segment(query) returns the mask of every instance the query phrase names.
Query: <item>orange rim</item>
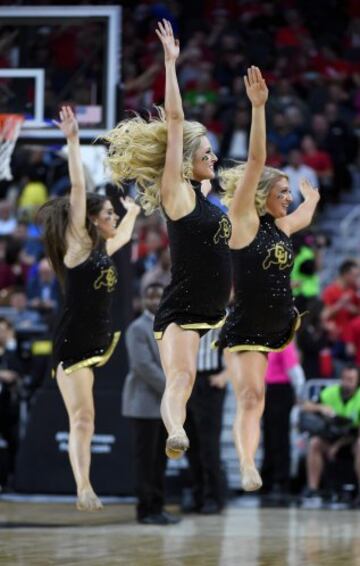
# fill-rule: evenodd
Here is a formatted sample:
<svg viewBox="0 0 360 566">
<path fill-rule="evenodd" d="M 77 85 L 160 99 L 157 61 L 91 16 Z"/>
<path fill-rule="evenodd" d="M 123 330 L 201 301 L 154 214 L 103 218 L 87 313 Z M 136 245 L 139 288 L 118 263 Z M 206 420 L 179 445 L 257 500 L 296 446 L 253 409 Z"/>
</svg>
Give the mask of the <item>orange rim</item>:
<svg viewBox="0 0 360 566">
<path fill-rule="evenodd" d="M 15 140 L 20 130 L 22 124 L 24 120 L 24 116 L 17 114 L 0 114 L 0 139 L 3 141 L 10 141 Z"/>
</svg>

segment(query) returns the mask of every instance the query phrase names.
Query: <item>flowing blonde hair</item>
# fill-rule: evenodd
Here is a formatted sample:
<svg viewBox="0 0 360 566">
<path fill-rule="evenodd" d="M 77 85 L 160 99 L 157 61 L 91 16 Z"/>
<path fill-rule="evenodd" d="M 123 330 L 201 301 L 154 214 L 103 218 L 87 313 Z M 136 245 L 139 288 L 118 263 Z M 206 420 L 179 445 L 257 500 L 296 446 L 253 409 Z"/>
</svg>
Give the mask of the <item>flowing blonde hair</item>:
<svg viewBox="0 0 360 566">
<path fill-rule="evenodd" d="M 109 143 L 108 156 L 105 162 L 109 168 L 114 182 L 119 186 L 129 180 L 135 180 L 140 194 L 140 202 L 146 214 L 150 214 L 160 206 L 160 185 L 164 169 L 167 144 L 167 128 L 165 112 L 162 108 L 157 107 L 158 116 L 146 120 L 138 115 L 122 121 L 113 129 L 106 133 L 102 139 Z M 197 122 L 184 121 L 183 145 L 183 175 L 185 179 L 192 179 L 193 157 L 200 144 L 201 139 L 206 133 L 206 128 L 201 124 Z"/>
<path fill-rule="evenodd" d="M 288 179 L 288 177 L 284 172 L 279 169 L 267 166 L 264 166 L 255 194 L 255 206 L 259 216 L 263 216 L 266 212 L 266 202 L 270 191 L 276 182 L 282 178 Z M 219 172 L 220 183 L 223 189 L 223 194 L 222 201 L 228 208 L 230 205 L 232 200 L 237 186 L 243 177 L 247 163 L 238 163 L 234 166 L 226 169 L 221 169 Z"/>
</svg>

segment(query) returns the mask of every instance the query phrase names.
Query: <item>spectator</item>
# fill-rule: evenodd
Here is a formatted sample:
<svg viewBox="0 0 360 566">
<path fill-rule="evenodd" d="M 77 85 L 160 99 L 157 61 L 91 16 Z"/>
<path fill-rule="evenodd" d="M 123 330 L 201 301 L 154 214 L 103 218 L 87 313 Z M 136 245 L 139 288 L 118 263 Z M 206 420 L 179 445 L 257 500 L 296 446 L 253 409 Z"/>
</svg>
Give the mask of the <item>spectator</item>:
<svg viewBox="0 0 360 566">
<path fill-rule="evenodd" d="M 280 168 L 283 166 L 284 160 L 283 156 L 278 152 L 278 150 L 277 146 L 273 142 L 267 141 L 267 150 L 266 152 L 267 156 L 266 165 L 276 168 Z"/>
<path fill-rule="evenodd" d="M 326 151 L 318 149 L 314 140 L 311 136 L 307 135 L 303 139 L 301 143 L 301 147 L 303 154 L 303 160 L 304 164 L 313 169 L 318 177 L 321 189 L 323 189 L 323 195 L 325 200 L 329 200 L 333 195 L 334 184 L 333 183 L 333 164 L 330 155 Z"/>
<path fill-rule="evenodd" d="M 160 408 L 161 398 L 165 388 L 165 376 L 161 366 L 159 352 L 153 333 L 153 325 L 154 315 L 159 305 L 164 286 L 154 282 L 144 289 L 143 296 L 143 314 L 130 325 L 126 334 L 126 343 L 130 369 L 124 385 L 122 403 L 122 412 L 124 416 L 131 418 L 134 440 L 134 459 L 136 478 L 137 512 L 137 521 L 142 524 L 168 525 L 177 523 L 178 519 L 164 511 L 164 485 L 166 464 L 167 460 L 164 449 L 167 434 L 160 416 Z"/>
<path fill-rule="evenodd" d="M 41 206 L 46 202 L 48 197 L 47 190 L 46 186 L 42 182 L 38 181 L 33 181 L 29 180 L 24 187 L 19 199 L 19 208 L 23 210 L 31 213 L 32 212 Z"/>
<path fill-rule="evenodd" d="M 360 367 L 360 315 L 357 315 L 347 324 L 344 333 L 344 339 L 346 346 L 346 352 L 350 359 L 353 359 L 358 367 Z"/>
<path fill-rule="evenodd" d="M 291 282 L 293 290 L 293 294 L 296 299 L 296 305 L 300 312 L 307 311 L 307 303 L 320 295 L 320 279 L 319 275 L 320 259 L 320 252 L 316 247 L 314 237 L 308 233 L 301 233 L 294 236 L 293 240 L 295 255 L 293 269 L 291 275 Z"/>
<path fill-rule="evenodd" d="M 32 308 L 38 309 L 39 311 L 52 312 L 56 311 L 59 305 L 60 299 L 60 293 L 58 284 L 53 270 L 47 258 L 43 258 L 39 263 L 35 272 L 32 277 L 30 277 L 27 287 L 27 291 L 28 305 Z"/>
<path fill-rule="evenodd" d="M 20 243 L 13 238 L 8 238 L 0 241 L 0 289 L 9 291 L 16 286 L 23 286 L 26 284 L 29 266 L 26 262 L 25 254 L 24 254 Z"/>
<path fill-rule="evenodd" d="M 270 112 L 273 113 L 285 114 L 289 125 L 299 136 L 303 133 L 304 127 L 305 117 L 307 117 L 307 109 L 306 105 L 297 94 L 289 79 L 287 78 L 281 78 L 276 83 L 270 102 Z"/>
<path fill-rule="evenodd" d="M 211 103 L 207 103 L 203 106 L 201 115 L 199 118 L 204 125 L 207 129 L 207 134 L 215 153 L 219 153 L 221 138 L 222 140 L 223 129 L 223 125 L 221 121 L 217 118 L 216 114 L 217 110 L 217 106 Z"/>
<path fill-rule="evenodd" d="M 199 70 L 199 66 L 201 65 L 201 50 L 197 47 L 191 47 L 185 51 L 182 56 L 182 64 L 181 68 L 179 72 L 179 83 L 182 88 L 187 88 L 188 84 L 197 79 Z"/>
<path fill-rule="evenodd" d="M 325 306 L 323 314 L 323 319 L 333 346 L 333 353 L 336 358 L 342 359 L 346 359 L 345 345 L 347 326 L 354 317 L 360 314 L 360 305 L 359 284 L 360 270 L 357 262 L 353 260 L 346 260 L 339 266 L 339 275 L 337 280 L 327 286 L 324 290 L 322 298 Z"/>
<path fill-rule="evenodd" d="M 262 468 L 262 474 L 264 490 L 279 495 L 289 492 L 290 486 L 290 415 L 295 399 L 302 399 L 302 391 L 305 380 L 304 372 L 300 364 L 298 353 L 294 343 L 290 343 L 284 350 L 277 352 L 270 352 L 268 356 L 268 366 L 265 378 L 266 387 L 265 406 L 263 421 L 264 454 Z"/>
<path fill-rule="evenodd" d="M 320 355 L 328 345 L 328 341 L 326 332 L 323 326 L 321 316 L 323 308 L 323 303 L 315 298 L 310 301 L 307 306 L 309 313 L 303 317 L 302 323 L 297 336 L 297 344 L 301 352 L 302 366 L 307 379 L 318 378 L 322 375 L 322 371 Z"/>
<path fill-rule="evenodd" d="M 221 156 L 223 159 L 236 160 L 246 160 L 248 143 L 249 115 L 247 111 L 242 108 L 238 108 L 234 116 L 232 116 L 225 131 L 222 144 L 220 151 Z"/>
<path fill-rule="evenodd" d="M 16 229 L 13 234 L 14 239 L 21 247 L 21 257 L 24 263 L 31 266 L 35 261 L 39 261 L 44 254 L 44 248 L 41 239 L 41 231 L 38 225 L 34 223 L 29 223 L 23 220 L 19 221 Z"/>
<path fill-rule="evenodd" d="M 286 155 L 289 151 L 298 147 L 299 143 L 299 135 L 295 131 L 291 129 L 288 118 L 284 114 L 280 113 L 276 113 L 273 118 L 273 125 L 269 129 L 268 140 L 276 145 L 282 155 Z"/>
<path fill-rule="evenodd" d="M 291 207 L 292 209 L 296 209 L 302 200 L 301 194 L 299 189 L 299 185 L 301 178 L 307 178 L 314 187 L 318 187 L 319 185 L 316 173 L 312 168 L 304 164 L 301 151 L 297 149 L 294 149 L 289 152 L 287 160 L 289 164 L 282 169 L 286 174 L 288 176 L 290 188 L 292 194 L 293 200 Z"/>
<path fill-rule="evenodd" d="M 161 234 L 159 230 L 152 228 L 146 231 L 142 255 L 138 260 L 135 265 L 137 277 L 140 278 L 143 274 L 152 269 L 156 266 L 160 253 L 163 248 L 163 239 Z"/>
<path fill-rule="evenodd" d="M 188 84 L 184 97 L 184 108 L 191 110 L 198 109 L 205 105 L 210 103 L 215 104 L 218 98 L 218 85 L 214 83 L 214 82 L 209 71 L 206 70 L 198 71 L 196 79 L 190 84 Z"/>
<path fill-rule="evenodd" d="M 4 201 L 0 201 L 0 236 L 11 235 L 15 229 L 17 225 L 17 220 L 13 210 L 10 202 Z"/>
<path fill-rule="evenodd" d="M 12 290 L 9 302 L 9 316 L 17 331 L 20 330 L 30 330 L 36 328 L 45 330 L 46 326 L 39 312 L 28 308 L 28 303 L 26 293 L 21 288 Z"/>
<path fill-rule="evenodd" d="M 340 119 L 338 105 L 329 101 L 325 107 L 325 114 L 317 114 L 312 117 L 311 132 L 318 147 L 328 152 L 333 163 L 334 171 L 334 187 L 338 196 L 340 192 L 351 188 L 351 178 L 348 163 L 355 160 L 357 143 L 355 138 L 349 131 L 348 127 L 344 120 Z"/>
<path fill-rule="evenodd" d="M 279 27 L 275 35 L 275 39 L 276 47 L 280 50 L 291 55 L 291 56 L 296 57 L 298 52 L 300 51 L 304 41 L 308 34 L 309 33 L 307 29 L 303 24 L 301 17 L 298 11 L 294 9 L 287 9 L 284 13 L 284 17 L 286 22 L 284 25 Z"/>
<path fill-rule="evenodd" d="M 151 269 L 144 274 L 141 281 L 141 289 L 143 294 L 143 290 L 151 284 L 157 282 L 166 287 L 170 282 L 171 272 L 170 274 L 171 262 L 170 254 L 168 246 L 160 251 L 159 258 L 157 264 Z"/>
<path fill-rule="evenodd" d="M 306 496 L 310 498 L 319 497 L 319 489 L 326 461 L 334 461 L 343 450 L 352 450 L 354 458 L 354 465 L 359 487 L 360 485 L 360 441 L 358 435 L 360 423 L 360 400 L 359 377 L 359 368 L 353 365 L 348 365 L 342 369 L 340 383 L 326 387 L 321 391 L 319 403 L 306 402 L 302 410 L 321 414 L 327 417 L 344 417 L 349 419 L 354 423 L 352 432 L 335 440 L 328 440 L 319 436 L 313 436 L 310 441 L 307 456 L 307 489 Z"/>
</svg>

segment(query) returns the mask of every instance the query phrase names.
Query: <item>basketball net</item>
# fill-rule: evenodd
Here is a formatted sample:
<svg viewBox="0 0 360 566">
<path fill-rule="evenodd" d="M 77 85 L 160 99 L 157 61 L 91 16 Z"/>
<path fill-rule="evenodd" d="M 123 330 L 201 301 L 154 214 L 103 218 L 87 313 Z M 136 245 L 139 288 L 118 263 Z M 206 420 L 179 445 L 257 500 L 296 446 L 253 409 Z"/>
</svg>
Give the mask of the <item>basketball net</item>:
<svg viewBox="0 0 360 566">
<path fill-rule="evenodd" d="M 15 145 L 19 135 L 24 118 L 22 115 L 12 114 L 0 114 L 0 180 L 12 180 L 13 176 L 12 175 L 10 166 L 11 158 Z"/>
</svg>

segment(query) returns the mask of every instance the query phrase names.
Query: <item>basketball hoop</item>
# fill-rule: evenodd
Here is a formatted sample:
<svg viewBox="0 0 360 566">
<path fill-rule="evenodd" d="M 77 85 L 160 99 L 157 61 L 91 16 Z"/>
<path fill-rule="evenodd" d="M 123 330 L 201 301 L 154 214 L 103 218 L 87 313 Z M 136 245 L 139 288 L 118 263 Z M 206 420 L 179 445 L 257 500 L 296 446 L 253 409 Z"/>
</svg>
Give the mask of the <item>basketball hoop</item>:
<svg viewBox="0 0 360 566">
<path fill-rule="evenodd" d="M 22 115 L 14 114 L 0 114 L 0 180 L 11 180 L 13 178 L 10 167 L 11 157 L 17 140 L 19 135 L 24 118 Z"/>
</svg>

